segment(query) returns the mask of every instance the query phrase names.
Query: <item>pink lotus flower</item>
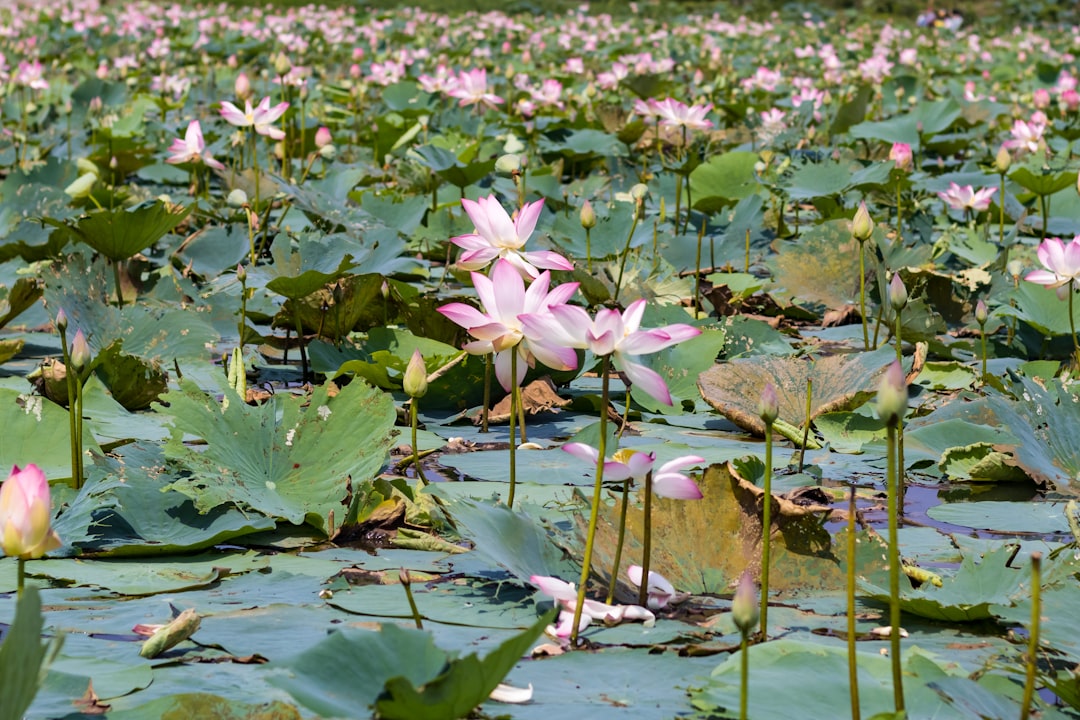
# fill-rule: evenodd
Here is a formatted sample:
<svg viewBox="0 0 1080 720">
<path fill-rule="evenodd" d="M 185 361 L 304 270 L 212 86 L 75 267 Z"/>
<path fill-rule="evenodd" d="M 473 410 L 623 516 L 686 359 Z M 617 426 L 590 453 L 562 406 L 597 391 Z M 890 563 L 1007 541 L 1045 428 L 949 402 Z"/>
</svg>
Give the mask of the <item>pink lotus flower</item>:
<svg viewBox="0 0 1080 720">
<path fill-rule="evenodd" d="M 660 121 L 660 125 L 675 128 L 684 127 L 690 130 L 706 130 L 713 127 L 713 123 L 704 117 L 714 108 L 712 104 L 689 106 L 670 97 L 653 105 L 654 111 Z"/>
<path fill-rule="evenodd" d="M 526 204 L 517 214 L 513 222 L 494 195 L 475 200 L 463 199 L 462 205 L 475 227 L 476 233 L 451 238 L 451 242 L 466 250 L 458 259 L 458 266 L 470 271 L 481 270 L 494 260 L 501 258 L 509 262 L 522 276 L 531 280 L 540 274 L 539 268 L 548 269 L 573 270 L 573 265 L 566 258 L 552 251 L 520 251 L 532 233 L 543 208 L 543 200 Z"/>
<path fill-rule="evenodd" d="M 224 165 L 213 158 L 206 148 L 199 120 L 194 120 L 189 123 L 184 139 L 176 138 L 167 151 L 171 154 L 164 162 L 171 164 L 194 163 L 202 163 L 209 167 L 217 169 L 223 169 Z"/>
<path fill-rule="evenodd" d="M 42 471 L 33 463 L 21 470 L 16 466 L 0 487 L 0 547 L 7 556 L 25 559 L 34 559 L 62 545 L 59 538 L 50 527 L 51 510 L 49 485 Z"/>
<path fill-rule="evenodd" d="M 685 468 L 704 463 L 705 459 L 699 456 L 690 455 L 677 458 L 663 465 L 653 473 L 652 490 L 655 496 L 675 499 L 696 500 L 703 498 L 701 491 L 692 479 L 678 471 Z M 644 453 L 625 449 L 617 452 L 613 459 L 605 459 L 603 473 L 604 479 L 614 482 L 628 480 L 643 481 L 648 473 L 652 472 L 656 456 L 652 453 Z M 592 446 L 582 443 L 568 443 L 562 446 L 563 450 L 595 467 L 599 459 L 599 451 Z"/>
<path fill-rule="evenodd" d="M 893 144 L 889 154 L 889 160 L 893 161 L 897 169 L 906 171 L 911 169 L 913 162 L 913 157 L 911 148 L 909 144 L 897 142 Z"/>
<path fill-rule="evenodd" d="M 448 91 L 448 95 L 459 99 L 459 106 L 465 106 L 479 104 L 492 109 L 503 103 L 504 99 L 488 90 L 486 68 L 475 68 L 471 70 L 460 72 L 455 86 Z"/>
<path fill-rule="evenodd" d="M 645 299 L 639 299 L 629 305 L 624 313 L 611 309 L 598 310 L 595 320 L 591 319 L 585 310 L 577 306 L 561 305 L 551 307 L 550 313 L 539 316 L 522 316 L 522 323 L 528 332 L 553 344 L 576 348 L 587 348 L 598 356 L 610 355 L 618 369 L 622 370 L 633 384 L 650 396 L 668 405 L 672 404 L 671 396 L 662 377 L 639 361 L 638 357 L 643 354 L 651 354 L 700 334 L 700 330 L 686 324 L 674 324 L 659 328 L 643 330 L 639 329 L 645 306 Z"/>
<path fill-rule="evenodd" d="M 574 612 L 577 605 L 577 591 L 575 585 L 553 577 L 533 575 L 529 579 L 542 592 L 555 600 L 558 605 L 562 606 L 558 625 L 549 628 L 549 632 L 560 638 L 565 638 L 571 635 Z M 597 601 L 586 599 L 582 606 L 581 619 L 578 630 L 582 629 L 590 624 L 592 620 L 600 620 L 608 624 L 616 624 L 625 620 L 641 620 L 648 627 L 655 623 L 655 615 L 647 609 L 636 605 L 610 605 Z"/>
<path fill-rule="evenodd" d="M 660 574 L 649 570 L 647 591 L 648 595 L 647 605 L 650 610 L 657 610 L 663 608 L 677 594 L 674 586 Z M 632 583 L 640 587 L 642 583 L 643 568 L 638 565 L 631 565 L 627 570 L 627 574 Z"/>
<path fill-rule="evenodd" d="M 451 303 L 438 308 L 439 312 L 468 331 L 477 340 L 465 344 L 463 349 L 472 354 L 494 353 L 496 376 L 503 388 L 509 391 L 514 384 L 520 384 L 526 373 L 526 366 L 532 366 L 536 358 L 552 369 L 569 370 L 577 367 L 577 355 L 572 348 L 551 342 L 539 334 L 531 333 L 524 328 L 520 316 L 527 314 L 543 315 L 555 307 L 562 306 L 577 289 L 579 283 L 564 283 L 548 291 L 551 275 L 546 271 L 540 274 L 526 290 L 521 276 L 509 261 L 500 258 L 493 266 L 491 278 L 475 271 L 471 275 L 474 286 L 484 308 L 484 313 L 464 303 Z M 511 355 L 518 352 L 517 377 L 511 377 Z"/>
<path fill-rule="evenodd" d="M 1012 138 L 1004 143 L 1004 147 L 1022 149 L 1033 153 L 1037 151 L 1043 142 L 1043 135 L 1046 129 L 1048 121 L 1045 114 L 1036 111 L 1029 122 L 1017 119 L 1010 131 Z"/>
<path fill-rule="evenodd" d="M 253 127 L 257 133 L 269 137 L 274 140 L 284 139 L 285 134 L 280 128 L 276 128 L 273 124 L 282 117 L 289 106 L 289 102 L 283 102 L 271 108 L 269 97 L 264 97 L 254 109 L 249 100 L 245 100 L 245 110 L 241 111 L 236 105 L 226 101 L 221 103 L 220 114 L 226 121 L 235 126 L 242 127 Z"/>
<path fill-rule="evenodd" d="M 951 181 L 948 190 L 938 193 L 939 198 L 945 202 L 951 209 L 959 211 L 969 210 L 979 212 L 987 210 L 995 193 L 997 192 L 997 188 L 982 188 L 976 191 L 970 184 L 962 187 Z"/>
<path fill-rule="evenodd" d="M 1051 288 L 1059 288 L 1073 283 L 1075 287 L 1080 288 L 1080 234 L 1067 243 L 1063 242 L 1060 238 L 1048 238 L 1040 244 L 1037 250 L 1037 256 L 1045 269 L 1035 270 L 1025 276 L 1025 280 Z"/>
</svg>

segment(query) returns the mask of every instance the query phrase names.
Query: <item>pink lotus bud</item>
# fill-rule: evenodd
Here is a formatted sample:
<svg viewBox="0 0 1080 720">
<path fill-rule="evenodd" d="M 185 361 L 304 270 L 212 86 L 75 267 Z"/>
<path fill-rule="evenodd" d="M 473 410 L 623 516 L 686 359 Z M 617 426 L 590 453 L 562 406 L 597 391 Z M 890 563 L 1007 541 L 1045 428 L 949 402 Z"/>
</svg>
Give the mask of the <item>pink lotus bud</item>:
<svg viewBox="0 0 1080 720">
<path fill-rule="evenodd" d="M 894 143 L 889 154 L 889 159 L 893 161 L 898 169 L 906 171 L 911 169 L 913 158 L 912 151 L 910 145 L 906 143 Z"/>
<path fill-rule="evenodd" d="M 74 370 L 79 373 L 88 366 L 92 357 L 92 354 L 85 335 L 80 328 L 76 333 L 73 339 L 70 353 L 71 361 Z"/>
<path fill-rule="evenodd" d="M 767 382 L 761 394 L 759 404 L 759 415 L 766 424 L 768 426 L 773 424 L 777 418 L 779 413 L 778 400 L 775 386 L 771 382 Z"/>
<path fill-rule="evenodd" d="M 320 149 L 328 145 L 332 142 L 332 136 L 330 131 L 327 127 L 323 126 L 317 130 L 315 137 L 315 146 Z"/>
<path fill-rule="evenodd" d="M 898 361 L 892 361 L 882 378 L 877 391 L 876 408 L 879 416 L 887 425 L 896 423 L 906 412 L 908 399 L 906 380 L 901 367 Z"/>
<path fill-rule="evenodd" d="M 241 72 L 237 76 L 235 80 L 234 87 L 235 94 L 240 100 L 244 100 L 252 96 L 252 88 L 249 79 L 245 73 Z"/>
<path fill-rule="evenodd" d="M 1043 109 L 1049 107 L 1051 98 L 1049 92 L 1043 88 L 1039 88 L 1034 91 L 1033 96 L 1033 104 L 1036 109 Z"/>
<path fill-rule="evenodd" d="M 852 221 L 851 230 L 853 237 L 858 241 L 863 242 L 871 237 L 874 229 L 874 223 L 870 216 L 866 206 L 865 201 L 862 201 Z"/>
<path fill-rule="evenodd" d="M 48 481 L 36 465 L 30 464 L 21 470 L 16 466 L 0 487 L 0 547 L 6 555 L 24 559 L 35 559 L 47 552 L 60 546 L 60 540 L 50 527 L 51 507 Z"/>
<path fill-rule="evenodd" d="M 759 619 L 759 604 L 755 585 L 749 572 L 743 572 L 732 602 L 732 618 L 736 626 L 743 635 L 749 635 L 758 623 Z"/>
</svg>

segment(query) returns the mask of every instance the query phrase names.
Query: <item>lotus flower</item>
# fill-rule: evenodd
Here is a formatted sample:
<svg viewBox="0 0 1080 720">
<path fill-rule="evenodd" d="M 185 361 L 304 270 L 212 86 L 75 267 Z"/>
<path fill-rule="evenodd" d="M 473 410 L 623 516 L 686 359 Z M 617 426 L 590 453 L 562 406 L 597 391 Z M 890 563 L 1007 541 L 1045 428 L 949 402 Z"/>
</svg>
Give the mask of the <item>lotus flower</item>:
<svg viewBox="0 0 1080 720">
<path fill-rule="evenodd" d="M 458 259 L 458 266 L 470 271 L 481 270 L 500 257 L 507 261 L 524 277 L 531 280 L 537 278 L 541 269 L 573 270 L 573 265 L 566 258 L 552 251 L 538 251 L 524 252 L 520 250 L 531 236 L 543 207 L 543 200 L 525 204 L 512 220 L 495 196 L 487 196 L 475 201 L 463 198 L 462 206 L 474 225 L 477 232 L 451 238 L 452 242 L 465 250 Z"/>
<path fill-rule="evenodd" d="M 184 139 L 176 138 L 168 150 L 170 154 L 165 162 L 171 164 L 194 163 L 202 163 L 209 167 L 217 169 L 223 169 L 224 165 L 213 158 L 207 150 L 199 121 L 195 119 L 189 123 Z"/>
<path fill-rule="evenodd" d="M 704 463 L 705 459 L 699 456 L 688 455 L 682 456 L 664 464 L 654 472 L 652 483 L 653 494 L 658 497 L 693 500 L 702 499 L 702 494 L 695 481 L 678 471 L 685 468 Z M 605 459 L 603 477 L 607 480 L 615 482 L 631 479 L 641 482 L 648 473 L 654 471 L 655 454 L 624 450 L 619 451 L 613 459 Z M 592 446 L 582 443 L 568 443 L 562 446 L 564 451 L 590 463 L 595 468 L 599 458 L 599 451 Z"/>
<path fill-rule="evenodd" d="M 1067 243 L 1063 242 L 1060 238 L 1049 238 L 1045 240 L 1038 246 L 1037 255 L 1045 269 L 1036 270 L 1026 275 L 1025 280 L 1042 285 L 1049 288 L 1057 288 L 1067 285 L 1071 282 L 1080 289 L 1080 234 Z"/>
<path fill-rule="evenodd" d="M 647 605 L 650 610 L 662 609 L 676 594 L 674 586 L 660 574 L 649 570 L 647 587 L 648 599 Z M 631 565 L 627 570 L 627 574 L 632 583 L 640 587 L 642 583 L 643 568 L 638 565 Z"/>
<path fill-rule="evenodd" d="M 549 628 L 549 632 L 559 638 L 570 638 L 573 622 L 573 618 L 577 600 L 577 590 L 575 585 L 554 577 L 533 575 L 529 580 L 544 593 L 551 597 L 563 608 L 557 625 Z M 647 627 L 655 623 L 655 615 L 644 607 L 633 605 L 610 605 L 597 601 L 586 599 L 582 605 L 581 619 L 578 630 L 582 629 L 590 624 L 592 620 L 600 620 L 606 623 L 616 624 L 625 620 L 642 620 Z"/>
<path fill-rule="evenodd" d="M 658 118 L 661 125 L 674 128 L 684 127 L 690 130 L 706 130 L 713 127 L 713 123 L 705 118 L 708 112 L 712 110 L 712 104 L 688 106 L 680 101 L 669 98 L 653 104 L 653 109 Z"/>
<path fill-rule="evenodd" d="M 289 106 L 289 102 L 283 102 L 270 108 L 270 97 L 264 97 L 254 109 L 249 100 L 245 100 L 245 108 L 242 112 L 237 106 L 229 102 L 222 102 L 220 113 L 223 118 L 232 125 L 240 127 L 253 127 L 257 133 L 269 137 L 274 140 L 284 139 L 285 135 L 281 129 L 275 127 L 274 123 L 280 119 Z"/>
<path fill-rule="evenodd" d="M 60 539 L 50 527 L 51 508 L 49 486 L 43 472 L 35 464 L 30 464 L 21 470 L 16 466 L 0 487 L 0 547 L 6 555 L 23 559 L 35 559 L 60 546 Z"/>
<path fill-rule="evenodd" d="M 997 192 L 997 188 L 982 188 L 976 191 L 971 185 L 961 186 L 954 182 L 950 182 L 948 190 L 938 193 L 939 198 L 945 202 L 951 209 L 959 211 L 970 210 L 974 212 L 979 212 L 987 210 L 995 193 Z"/>
</svg>

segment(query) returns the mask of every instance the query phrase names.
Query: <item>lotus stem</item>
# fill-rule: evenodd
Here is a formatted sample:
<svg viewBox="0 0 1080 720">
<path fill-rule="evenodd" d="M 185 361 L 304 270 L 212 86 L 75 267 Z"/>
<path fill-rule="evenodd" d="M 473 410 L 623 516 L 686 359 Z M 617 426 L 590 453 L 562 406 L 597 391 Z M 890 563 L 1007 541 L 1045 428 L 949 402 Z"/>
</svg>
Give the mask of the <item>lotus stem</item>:
<svg viewBox="0 0 1080 720">
<path fill-rule="evenodd" d="M 897 181 L 896 198 L 896 247 L 902 246 L 902 208 L 901 185 L 900 180 Z"/>
<path fill-rule="evenodd" d="M 1080 345 L 1077 338 L 1074 316 L 1074 301 L 1075 289 L 1070 281 L 1068 296 L 1068 313 L 1070 325 L 1070 332 L 1074 348 L 1074 359 L 1080 363 Z"/>
<path fill-rule="evenodd" d="M 621 440 L 625 429 L 628 425 L 631 402 L 632 401 L 631 392 L 632 387 L 629 383 L 629 379 L 623 378 L 626 384 L 626 388 L 624 400 L 624 411 L 621 424 L 616 439 Z"/>
<path fill-rule="evenodd" d="M 745 234 L 745 249 L 744 272 L 748 273 L 750 268 L 750 245 L 751 235 L 750 230 L 748 227 Z"/>
<path fill-rule="evenodd" d="M 638 201 L 635 207 L 633 221 L 627 237 L 620 261 L 619 270 L 613 301 L 617 306 L 621 288 L 625 266 L 632 239 L 639 221 L 639 216 L 642 211 L 642 201 Z"/>
<path fill-rule="evenodd" d="M 113 261 L 112 263 L 114 276 L 114 280 L 116 291 L 117 302 L 118 308 L 122 309 L 124 305 L 122 294 L 120 263 L 119 261 Z"/>
<path fill-rule="evenodd" d="M 625 537 L 625 530 L 629 499 L 630 478 L 622 482 L 622 500 L 619 527 L 612 571 L 607 596 L 605 602 L 610 605 L 613 601 L 621 564 L 621 560 Z M 644 579 L 641 586 L 646 587 L 647 583 Z"/>
<path fill-rule="evenodd" d="M 1040 213 L 1042 221 L 1041 234 L 1041 241 L 1045 241 L 1047 236 L 1048 214 L 1048 201 L 1046 195 L 1040 195 Z"/>
<path fill-rule="evenodd" d="M 1031 596 L 1032 600 L 1032 610 L 1028 649 L 1025 660 L 1026 673 L 1021 710 L 1020 719 L 1025 720 L 1029 718 L 1034 692 L 1041 613 L 1041 552 L 1033 552 L 1031 556 L 1032 576 Z"/>
<path fill-rule="evenodd" d="M 599 426 L 598 456 L 595 481 L 590 512 L 590 518 L 582 569 L 570 638 L 571 647 L 576 646 L 578 639 L 578 633 L 585 597 L 586 589 L 590 573 L 594 542 L 602 493 L 603 472 L 606 452 L 606 440 L 607 408 L 609 400 L 609 382 L 608 371 L 610 356 L 606 355 L 601 358 L 602 399 Z M 647 581 L 643 576 L 643 583 Z"/>
<path fill-rule="evenodd" d="M 526 425 L 526 415 L 525 406 L 521 394 L 521 389 L 516 385 L 514 389 L 517 395 L 517 408 L 518 426 L 520 433 L 521 443 L 528 443 Z"/>
<path fill-rule="evenodd" d="M 486 353 L 485 359 L 483 397 L 483 401 L 481 417 L 481 427 L 480 432 L 485 433 L 489 432 L 489 409 L 491 397 L 491 376 L 492 372 L 493 358 L 491 353 Z"/>
<path fill-rule="evenodd" d="M 748 645 L 748 633 L 741 633 L 740 658 L 740 720 L 747 720 L 748 716 L 747 712 L 748 708 L 748 686 L 749 668 Z"/>
<path fill-rule="evenodd" d="M 417 629 L 423 629 L 422 621 L 422 617 L 419 611 L 411 589 L 411 578 L 408 570 L 404 568 L 399 568 L 399 579 L 405 591 L 407 599 L 414 622 Z"/>
<path fill-rule="evenodd" d="M 798 464 L 798 473 L 803 471 L 806 447 L 809 440 L 809 435 L 811 423 L 812 407 L 812 387 L 813 383 L 812 378 L 808 378 L 807 381 L 805 419 L 803 430 L 802 441 L 800 448 Z"/>
<path fill-rule="evenodd" d="M 701 301 L 701 258 L 703 237 L 705 230 L 705 222 L 702 222 L 699 228 L 697 239 L 696 255 L 695 274 L 695 302 L 694 306 L 695 318 L 697 314 L 702 308 Z"/>
<path fill-rule="evenodd" d="M 859 253 L 859 303 L 863 337 L 865 350 L 870 350 L 870 346 L 866 313 L 866 293 L 865 270 L 865 255 L 864 250 L 865 240 L 858 241 Z"/>
<path fill-rule="evenodd" d="M 765 454 L 762 537 L 760 618 L 760 633 L 762 642 L 766 641 L 768 628 L 767 620 L 770 564 L 771 558 L 771 492 L 773 448 L 772 437 L 773 422 L 765 421 Z"/>
<path fill-rule="evenodd" d="M 81 380 L 76 370 L 75 383 L 76 394 L 75 397 L 75 422 L 76 438 L 75 445 L 78 451 L 76 485 L 76 489 L 81 489 L 84 477 L 84 458 L 82 442 L 83 436 L 83 405 L 84 395 Z"/>
<path fill-rule="evenodd" d="M 847 565 L 847 642 L 849 669 L 849 682 L 852 711 L 852 720 L 860 720 L 860 709 L 857 673 L 855 600 L 856 596 L 856 527 L 857 515 L 855 487 L 853 483 L 850 487 L 849 502 L 848 533 L 846 545 Z"/>
<path fill-rule="evenodd" d="M 639 605 L 647 607 L 648 591 L 648 580 L 651 563 L 651 518 L 653 494 L 652 489 L 652 472 L 650 471 L 645 478 L 643 547 L 642 554 L 642 580 L 639 590 Z"/>
<path fill-rule="evenodd" d="M 585 229 L 587 273 L 592 274 L 591 238 L 591 228 L 586 227 Z"/>
<path fill-rule="evenodd" d="M 985 380 L 987 373 L 987 339 L 984 325 L 980 325 L 981 354 L 981 367 L 980 384 L 985 384 Z"/>
<path fill-rule="evenodd" d="M 428 482 L 425 477 L 421 465 L 417 439 L 418 421 L 418 405 L 419 398 L 413 397 L 410 401 L 411 440 L 412 456 L 412 461 L 416 475 L 423 485 L 427 485 Z"/>
<path fill-rule="evenodd" d="M 81 485 L 80 461 L 81 457 L 81 436 L 77 434 L 76 414 L 77 410 L 75 400 L 78 391 L 74 368 L 72 366 L 70 350 L 66 340 L 66 330 L 62 327 L 58 327 L 65 369 L 65 376 L 68 398 L 69 442 L 71 454 L 71 464 L 72 482 L 75 489 L 79 489 Z"/>
<path fill-rule="evenodd" d="M 1005 213 L 1004 209 L 1005 189 L 1005 174 L 1001 172 L 1000 177 L 999 202 L 999 245 L 1002 246 L 1004 257 L 1002 267 L 1006 266 L 1008 262 L 1008 256 L 1009 250 L 1004 244 L 1004 223 Z"/>
<path fill-rule="evenodd" d="M 25 564 L 26 560 L 21 557 L 17 557 L 17 599 L 21 599 L 24 593 L 25 581 Z"/>
<path fill-rule="evenodd" d="M 516 435 L 518 392 L 517 375 L 518 347 L 510 348 L 511 356 L 511 404 L 509 426 L 509 471 L 510 485 L 507 505 L 511 510 L 514 504 L 516 485 Z"/>
<path fill-rule="evenodd" d="M 887 429 L 887 485 L 888 507 L 888 555 L 890 594 L 890 655 L 893 682 L 895 711 L 899 713 L 904 712 L 904 702 L 902 673 L 900 651 L 900 611 L 899 594 L 900 560 L 898 544 L 898 521 L 897 442 L 897 421 L 890 420 Z"/>
</svg>

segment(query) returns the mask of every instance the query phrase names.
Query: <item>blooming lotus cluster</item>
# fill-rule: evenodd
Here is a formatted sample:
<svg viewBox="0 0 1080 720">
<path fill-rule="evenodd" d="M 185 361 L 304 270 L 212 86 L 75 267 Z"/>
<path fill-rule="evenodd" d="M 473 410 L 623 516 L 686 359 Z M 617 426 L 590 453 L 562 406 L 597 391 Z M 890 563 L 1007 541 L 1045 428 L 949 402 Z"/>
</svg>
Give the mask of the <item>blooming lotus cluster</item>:
<svg viewBox="0 0 1080 720">
<path fill-rule="evenodd" d="M 16 466 L 0 487 L 0 547 L 5 555 L 25 560 L 38 558 L 47 552 L 60 546 L 60 540 L 50 526 L 51 508 L 48 482 L 41 470 L 36 465 L 30 464 L 21 470 Z"/>
<path fill-rule="evenodd" d="M 455 83 L 447 93 L 451 97 L 458 98 L 460 106 L 479 105 L 486 108 L 495 109 L 504 102 L 503 98 L 495 94 L 488 89 L 487 72 L 485 68 L 476 68 L 460 72 Z"/>
<path fill-rule="evenodd" d="M 939 192 L 938 196 L 953 210 L 962 211 L 970 210 L 974 212 L 981 212 L 988 209 L 997 188 L 983 188 L 976 190 L 970 185 L 960 186 L 954 182 L 950 182 L 949 188 L 945 191 Z"/>
</svg>

